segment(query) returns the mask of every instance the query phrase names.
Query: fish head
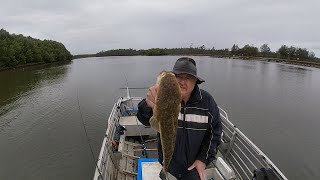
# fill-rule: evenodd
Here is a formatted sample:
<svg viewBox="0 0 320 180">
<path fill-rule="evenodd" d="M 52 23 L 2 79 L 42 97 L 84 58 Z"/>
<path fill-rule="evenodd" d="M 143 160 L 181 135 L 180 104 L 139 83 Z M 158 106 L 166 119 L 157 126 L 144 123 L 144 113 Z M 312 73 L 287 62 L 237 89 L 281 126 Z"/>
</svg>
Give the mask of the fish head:
<svg viewBox="0 0 320 180">
<path fill-rule="evenodd" d="M 158 76 L 157 79 L 157 83 L 155 84 L 159 85 L 161 81 L 164 77 L 169 76 L 175 77 L 175 74 L 170 71 L 161 71 Z"/>
</svg>

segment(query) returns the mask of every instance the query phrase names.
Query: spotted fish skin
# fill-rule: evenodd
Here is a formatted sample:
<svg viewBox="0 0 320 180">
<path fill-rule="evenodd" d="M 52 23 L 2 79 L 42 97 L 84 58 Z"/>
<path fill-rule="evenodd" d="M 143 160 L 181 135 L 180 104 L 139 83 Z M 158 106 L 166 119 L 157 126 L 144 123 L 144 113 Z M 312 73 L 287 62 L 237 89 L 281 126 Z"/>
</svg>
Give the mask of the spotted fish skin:
<svg viewBox="0 0 320 180">
<path fill-rule="evenodd" d="M 174 150 L 176 138 L 176 134 L 178 123 L 178 117 L 181 107 L 181 99 L 182 101 L 180 89 L 175 76 L 172 72 L 162 71 L 159 75 L 157 79 L 157 84 L 158 86 L 157 91 L 157 95 L 155 99 L 155 105 L 153 111 L 153 116 L 150 120 L 151 127 L 157 130 L 160 134 L 161 143 L 162 147 L 163 159 L 163 168 L 164 172 L 167 172 Z"/>
</svg>

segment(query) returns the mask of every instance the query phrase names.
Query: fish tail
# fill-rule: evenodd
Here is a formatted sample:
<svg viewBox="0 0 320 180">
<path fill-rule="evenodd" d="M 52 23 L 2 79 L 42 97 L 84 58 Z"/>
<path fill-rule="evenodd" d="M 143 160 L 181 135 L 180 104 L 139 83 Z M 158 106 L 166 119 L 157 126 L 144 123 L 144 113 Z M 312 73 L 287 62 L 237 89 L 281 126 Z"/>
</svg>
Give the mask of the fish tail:
<svg viewBox="0 0 320 180">
<path fill-rule="evenodd" d="M 169 172 L 165 172 L 164 168 L 162 168 L 159 174 L 160 179 L 163 180 L 167 180 L 168 176 L 167 177 L 168 173 Z"/>
</svg>

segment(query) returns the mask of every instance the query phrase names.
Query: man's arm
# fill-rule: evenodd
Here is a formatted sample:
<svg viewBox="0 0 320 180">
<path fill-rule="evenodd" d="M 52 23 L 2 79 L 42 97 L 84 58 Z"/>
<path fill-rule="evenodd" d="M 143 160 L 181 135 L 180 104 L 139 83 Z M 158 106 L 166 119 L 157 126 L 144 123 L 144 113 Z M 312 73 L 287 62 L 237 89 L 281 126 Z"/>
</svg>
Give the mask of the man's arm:
<svg viewBox="0 0 320 180">
<path fill-rule="evenodd" d="M 153 115 L 153 110 L 152 110 L 155 105 L 155 98 L 157 94 L 157 85 L 154 85 L 149 88 L 145 99 L 142 100 L 138 105 L 138 110 L 137 117 L 140 122 L 144 125 L 146 126 L 150 126 L 149 120 Z"/>
<path fill-rule="evenodd" d="M 212 98 L 213 107 L 209 109 L 209 119 L 208 128 L 203 139 L 202 144 L 200 150 L 196 159 L 201 161 L 207 165 L 215 159 L 216 151 L 217 148 L 221 141 L 222 127 L 219 110 L 217 105 L 216 104 Z"/>
<path fill-rule="evenodd" d="M 146 126 L 150 126 L 149 119 L 152 117 L 153 113 L 152 108 L 149 107 L 146 102 L 146 99 L 143 99 L 138 105 L 138 110 L 137 117 L 140 122 L 144 125 Z"/>
</svg>

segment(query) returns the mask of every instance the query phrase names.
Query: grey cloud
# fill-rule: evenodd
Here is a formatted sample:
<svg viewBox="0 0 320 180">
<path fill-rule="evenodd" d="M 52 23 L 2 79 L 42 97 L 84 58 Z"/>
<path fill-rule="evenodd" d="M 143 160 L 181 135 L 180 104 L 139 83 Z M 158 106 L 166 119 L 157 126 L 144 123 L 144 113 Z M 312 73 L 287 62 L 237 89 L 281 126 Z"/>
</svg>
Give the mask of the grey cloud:
<svg viewBox="0 0 320 180">
<path fill-rule="evenodd" d="M 10 32 L 20 33 L 42 39 L 52 39 L 62 42 L 73 54 L 86 53 L 95 53 L 102 50 L 121 48 L 131 48 L 174 47 L 189 47 L 192 43 L 196 46 L 204 45 L 210 49 L 213 45 L 217 48 L 229 48 L 235 43 L 240 45 L 253 44 L 259 46 L 267 42 L 274 51 L 283 44 L 304 47 L 315 52 L 320 57 L 320 37 L 318 33 L 320 29 L 320 24 L 317 19 L 320 14 L 317 9 L 320 4 L 317 0 L 302 1 L 294 0 L 277 1 L 267 0 L 239 0 L 235 1 L 227 0 L 222 1 L 202 0 L 195 1 L 175 0 L 167 1 L 145 0 L 126 0 L 108 1 L 96 0 L 92 1 L 78 0 L 61 1 L 37 0 L 26 1 L 13 0 L 1 2 L 0 13 L 0 24 Z"/>
</svg>

